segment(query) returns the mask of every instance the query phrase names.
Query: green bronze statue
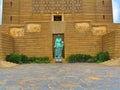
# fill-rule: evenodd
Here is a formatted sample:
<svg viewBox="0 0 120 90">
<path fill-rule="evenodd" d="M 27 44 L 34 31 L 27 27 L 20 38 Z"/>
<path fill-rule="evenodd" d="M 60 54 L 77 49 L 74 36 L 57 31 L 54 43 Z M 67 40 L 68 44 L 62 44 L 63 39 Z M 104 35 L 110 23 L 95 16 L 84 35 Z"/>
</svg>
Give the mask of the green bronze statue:
<svg viewBox="0 0 120 90">
<path fill-rule="evenodd" d="M 59 35 L 57 35 L 55 42 L 54 49 L 55 47 L 55 58 L 58 59 L 62 59 L 63 55 L 62 57 L 62 54 L 64 43 L 62 40 L 61 36 Z"/>
</svg>

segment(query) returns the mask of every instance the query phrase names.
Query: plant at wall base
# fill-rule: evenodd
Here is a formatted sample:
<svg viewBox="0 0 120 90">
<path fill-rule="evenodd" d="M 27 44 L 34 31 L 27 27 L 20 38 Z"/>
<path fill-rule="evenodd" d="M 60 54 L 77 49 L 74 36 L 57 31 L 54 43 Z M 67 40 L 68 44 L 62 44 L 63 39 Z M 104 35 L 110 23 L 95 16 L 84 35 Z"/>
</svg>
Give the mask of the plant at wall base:
<svg viewBox="0 0 120 90">
<path fill-rule="evenodd" d="M 35 63 L 50 63 L 50 61 L 49 57 L 40 57 L 40 58 L 35 60 Z"/>
<path fill-rule="evenodd" d="M 71 63 L 84 62 L 87 62 L 92 56 L 84 54 L 70 54 L 72 55 L 68 56 L 67 60 L 70 64 Z"/>
<path fill-rule="evenodd" d="M 37 59 L 38 61 L 39 59 L 40 58 L 33 56 L 28 58 L 29 60 L 28 59 L 29 63 L 35 63 Z"/>
<path fill-rule="evenodd" d="M 95 57 L 92 57 L 87 60 L 88 63 L 92 63 L 96 62 L 96 61 Z"/>
<path fill-rule="evenodd" d="M 109 53 L 107 52 L 102 52 L 98 53 L 96 56 L 92 56 L 83 54 L 71 54 L 70 57 L 69 55 L 67 59 L 68 63 L 74 63 L 81 62 L 94 63 L 100 63 L 106 61 L 110 59 Z"/>
<path fill-rule="evenodd" d="M 22 64 L 33 63 L 50 63 L 50 61 L 49 57 L 34 57 L 36 56 L 31 57 L 27 57 L 27 56 L 23 54 L 19 54 L 13 53 L 6 56 L 6 61 L 11 62 L 18 64 Z"/>
<path fill-rule="evenodd" d="M 101 52 L 99 53 L 95 56 L 91 57 L 93 56 L 82 54 L 71 54 L 70 57 L 69 55 L 67 59 L 68 63 L 73 63 L 82 62 L 95 63 L 100 63 L 105 61 L 110 60 L 110 57 L 108 52 Z"/>
<path fill-rule="evenodd" d="M 76 62 L 75 55 L 76 54 L 70 54 L 72 55 L 68 56 L 67 61 L 70 63 L 75 63 Z"/>
<path fill-rule="evenodd" d="M 29 60 L 27 56 L 23 54 L 20 55 L 22 63 L 29 63 Z"/>
<path fill-rule="evenodd" d="M 13 53 L 6 56 L 6 61 L 11 62 L 18 64 L 22 64 L 21 56 L 19 54 Z"/>
<path fill-rule="evenodd" d="M 110 57 L 108 52 L 101 52 L 99 53 L 95 56 L 96 62 L 100 63 L 105 61 L 110 60 Z"/>
</svg>

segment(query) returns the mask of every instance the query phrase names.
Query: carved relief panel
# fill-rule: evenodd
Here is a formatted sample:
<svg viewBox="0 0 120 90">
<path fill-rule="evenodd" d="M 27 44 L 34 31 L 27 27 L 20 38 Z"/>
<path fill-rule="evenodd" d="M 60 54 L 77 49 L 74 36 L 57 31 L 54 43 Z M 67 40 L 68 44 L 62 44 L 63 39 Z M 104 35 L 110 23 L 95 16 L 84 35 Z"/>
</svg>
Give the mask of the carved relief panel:
<svg viewBox="0 0 120 90">
<path fill-rule="evenodd" d="M 27 27 L 27 31 L 25 32 L 41 32 L 41 24 L 28 24 Z"/>
<path fill-rule="evenodd" d="M 103 35 L 107 33 L 107 29 L 106 26 L 100 26 L 96 27 L 93 27 L 92 30 L 93 35 Z"/>
<path fill-rule="evenodd" d="M 19 37 L 24 36 L 24 28 L 10 28 L 10 35 L 14 37 Z"/>
<path fill-rule="evenodd" d="M 90 26 L 89 23 L 76 23 L 75 25 L 75 29 L 79 31 L 79 32 L 84 31 L 82 32 L 89 30 Z"/>
</svg>

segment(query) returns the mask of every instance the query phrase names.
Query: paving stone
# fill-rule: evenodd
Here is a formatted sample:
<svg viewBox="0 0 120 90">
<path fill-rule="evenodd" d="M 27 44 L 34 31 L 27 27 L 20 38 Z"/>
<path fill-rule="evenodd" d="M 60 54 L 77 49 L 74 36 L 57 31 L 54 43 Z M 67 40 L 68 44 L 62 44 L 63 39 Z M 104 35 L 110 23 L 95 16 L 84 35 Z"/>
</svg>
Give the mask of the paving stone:
<svg viewBox="0 0 120 90">
<path fill-rule="evenodd" d="M 84 90 L 84 88 L 78 87 L 74 87 L 74 90 Z"/>
<path fill-rule="evenodd" d="M 21 90 L 23 89 L 19 86 L 7 86 L 5 90 Z"/>
<path fill-rule="evenodd" d="M 58 63 L 56 64 L 29 64 L 19 65 L 15 67 L 9 68 L 0 68 L 0 90 L 21 90 L 23 87 L 23 90 L 120 90 L 120 67 L 110 67 L 93 63 L 82 63 L 68 64 L 64 64 Z"/>
<path fill-rule="evenodd" d="M 0 85 L 0 90 L 5 90 L 5 87 L 3 86 L 1 87 Z"/>
</svg>

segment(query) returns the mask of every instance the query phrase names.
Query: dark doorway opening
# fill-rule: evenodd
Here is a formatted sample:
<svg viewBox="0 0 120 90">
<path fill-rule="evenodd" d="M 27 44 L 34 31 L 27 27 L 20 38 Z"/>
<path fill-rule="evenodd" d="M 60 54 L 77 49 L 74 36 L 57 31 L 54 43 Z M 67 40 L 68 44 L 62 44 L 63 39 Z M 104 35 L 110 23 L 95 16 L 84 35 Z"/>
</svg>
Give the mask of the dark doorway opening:
<svg viewBox="0 0 120 90">
<path fill-rule="evenodd" d="M 55 42 L 57 35 L 60 35 L 62 39 L 63 43 L 64 41 L 64 34 L 58 33 L 57 34 L 53 34 L 53 40 L 52 38 L 53 42 L 53 46 L 52 44 L 53 52 L 53 59 L 55 56 L 55 47 L 54 49 Z M 64 44 L 63 51 L 62 50 L 63 59 L 65 55 L 64 54 L 65 42 Z"/>
</svg>

